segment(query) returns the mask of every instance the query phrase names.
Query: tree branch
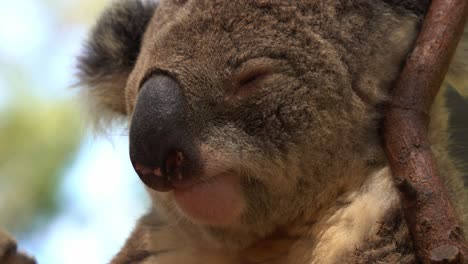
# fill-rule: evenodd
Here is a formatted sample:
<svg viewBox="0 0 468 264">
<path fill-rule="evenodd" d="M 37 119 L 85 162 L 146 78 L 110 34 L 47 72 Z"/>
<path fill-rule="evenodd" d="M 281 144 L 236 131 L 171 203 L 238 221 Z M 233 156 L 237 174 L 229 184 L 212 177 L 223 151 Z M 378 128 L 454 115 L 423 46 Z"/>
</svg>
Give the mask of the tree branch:
<svg viewBox="0 0 468 264">
<path fill-rule="evenodd" d="M 405 217 L 413 239 L 417 257 L 424 263 L 463 263 L 468 260 L 468 249 L 464 241 L 461 225 L 449 200 L 440 177 L 432 154 L 427 136 L 430 108 L 447 71 L 451 59 L 461 36 L 468 12 L 468 0 L 433 0 L 417 40 L 413 51 L 410 55 L 402 72 L 394 87 L 392 100 L 386 114 L 384 125 L 384 136 L 386 152 L 393 172 L 394 178 L 401 194 Z"/>
</svg>

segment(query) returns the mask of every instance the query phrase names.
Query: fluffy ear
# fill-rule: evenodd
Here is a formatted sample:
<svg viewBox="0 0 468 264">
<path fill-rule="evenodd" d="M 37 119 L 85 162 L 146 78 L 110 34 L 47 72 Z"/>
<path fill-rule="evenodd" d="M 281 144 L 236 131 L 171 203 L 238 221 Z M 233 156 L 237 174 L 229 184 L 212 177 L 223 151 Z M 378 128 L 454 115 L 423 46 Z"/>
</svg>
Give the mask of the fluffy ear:
<svg viewBox="0 0 468 264">
<path fill-rule="evenodd" d="M 149 22 L 156 8 L 156 3 L 143 0 L 121 0 L 111 2 L 110 6 L 104 11 L 94 27 L 85 45 L 83 54 L 78 57 L 78 72 L 79 84 L 85 97 L 87 106 L 91 111 L 92 117 L 98 126 L 104 121 L 108 121 L 117 116 L 124 116 L 126 112 L 124 91 L 127 79 L 134 66 L 139 53 L 143 36 Z"/>
<path fill-rule="evenodd" d="M 465 26 L 465 29 L 452 61 L 445 81 L 455 88 L 460 94 L 466 98 L 468 98 L 468 26 Z"/>
</svg>

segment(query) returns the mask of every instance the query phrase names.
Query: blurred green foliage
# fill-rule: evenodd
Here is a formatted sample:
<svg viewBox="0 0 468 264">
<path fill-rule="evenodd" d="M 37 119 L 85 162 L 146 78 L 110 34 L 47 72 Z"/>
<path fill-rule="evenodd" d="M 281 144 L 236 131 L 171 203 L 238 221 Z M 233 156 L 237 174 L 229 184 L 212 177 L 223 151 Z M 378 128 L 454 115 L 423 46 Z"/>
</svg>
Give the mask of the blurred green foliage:
<svg viewBox="0 0 468 264">
<path fill-rule="evenodd" d="M 18 98 L 4 111 L 0 112 L 0 213 L 0 225 L 12 231 L 25 231 L 34 225 L 36 219 L 50 216 L 56 211 L 58 203 L 56 198 L 58 185 L 65 169 L 70 163 L 76 152 L 82 137 L 79 115 L 73 103 L 66 101 L 49 102 L 41 101 L 33 97 L 27 98 Z"/>
<path fill-rule="evenodd" d="M 6 86 L 7 106 L 0 108 L 0 228 L 5 228 L 11 232 L 16 233 L 28 232 L 34 229 L 37 225 L 53 216 L 59 208 L 58 191 L 61 180 L 67 168 L 71 165 L 84 134 L 81 118 L 75 99 L 47 99 L 46 89 L 42 95 L 35 94 L 28 88 L 37 86 L 37 82 L 33 78 L 32 72 L 16 61 L 5 60 L 0 56 L 0 66 Z M 54 32 L 58 32 L 67 28 L 87 26 L 91 24 L 108 1 L 102 0 L 65 1 L 60 0 L 41 0 L 40 4 L 57 23 L 52 24 Z"/>
</svg>

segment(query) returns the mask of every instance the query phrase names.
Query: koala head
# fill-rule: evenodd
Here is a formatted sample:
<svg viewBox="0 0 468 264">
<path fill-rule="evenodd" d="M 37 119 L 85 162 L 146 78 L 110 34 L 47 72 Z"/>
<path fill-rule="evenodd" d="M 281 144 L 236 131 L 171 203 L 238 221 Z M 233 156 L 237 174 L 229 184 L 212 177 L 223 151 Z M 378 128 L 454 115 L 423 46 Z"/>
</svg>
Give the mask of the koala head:
<svg viewBox="0 0 468 264">
<path fill-rule="evenodd" d="M 383 164 L 384 160 L 378 134 L 379 110 L 413 40 L 418 18 L 397 4 L 406 1 L 216 1 L 208 0 L 147 2 L 134 0 L 114 2 L 98 21 L 87 43 L 86 50 L 79 60 L 80 77 L 94 109 L 93 115 L 98 119 L 122 116 L 130 121 L 130 158 L 138 175 L 148 187 L 156 208 L 171 221 L 180 225 L 182 230 L 197 230 L 209 241 L 243 247 L 255 240 L 298 221 L 311 221 L 341 194 L 358 186 L 368 172 Z"/>
</svg>

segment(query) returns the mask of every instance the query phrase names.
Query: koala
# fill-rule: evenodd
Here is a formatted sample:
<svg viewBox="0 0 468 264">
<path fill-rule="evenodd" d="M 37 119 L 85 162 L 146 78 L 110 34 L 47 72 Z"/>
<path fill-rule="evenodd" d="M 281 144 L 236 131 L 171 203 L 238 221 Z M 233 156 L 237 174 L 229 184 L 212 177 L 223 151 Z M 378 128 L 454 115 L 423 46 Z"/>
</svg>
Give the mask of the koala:
<svg viewBox="0 0 468 264">
<path fill-rule="evenodd" d="M 146 186 L 152 203 L 148 213 L 141 218 L 122 249 L 110 263 L 198 264 L 203 263 L 231 264 L 235 263 L 300 264 L 327 263 L 416 263 L 414 252 L 402 212 L 400 201 L 382 145 L 381 123 L 392 86 L 413 46 L 430 0 L 298 0 L 294 1 L 258 0 L 162 0 L 158 2 L 131 0 L 112 2 L 97 21 L 78 60 L 78 76 L 96 127 L 105 128 L 118 119 L 129 123 L 129 155 L 136 172 Z M 468 42 L 461 42 L 446 81 L 432 108 L 429 135 L 435 157 L 455 208 L 465 223 L 466 201 L 461 171 L 456 168 L 457 161 L 449 155 L 448 112 L 444 92 L 449 83 L 467 96 L 466 80 L 468 69 Z"/>
</svg>

